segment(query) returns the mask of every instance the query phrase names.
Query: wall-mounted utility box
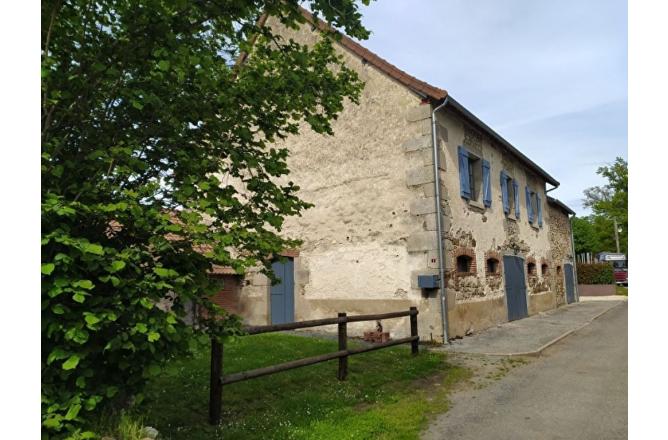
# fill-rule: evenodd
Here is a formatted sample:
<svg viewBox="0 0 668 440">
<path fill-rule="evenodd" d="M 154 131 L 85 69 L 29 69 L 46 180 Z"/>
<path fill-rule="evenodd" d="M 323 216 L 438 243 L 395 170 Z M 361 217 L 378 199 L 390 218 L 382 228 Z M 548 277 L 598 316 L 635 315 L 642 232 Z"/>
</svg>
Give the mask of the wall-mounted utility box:
<svg viewBox="0 0 668 440">
<path fill-rule="evenodd" d="M 418 275 L 418 287 L 425 289 L 434 289 L 439 288 L 439 275 Z"/>
</svg>

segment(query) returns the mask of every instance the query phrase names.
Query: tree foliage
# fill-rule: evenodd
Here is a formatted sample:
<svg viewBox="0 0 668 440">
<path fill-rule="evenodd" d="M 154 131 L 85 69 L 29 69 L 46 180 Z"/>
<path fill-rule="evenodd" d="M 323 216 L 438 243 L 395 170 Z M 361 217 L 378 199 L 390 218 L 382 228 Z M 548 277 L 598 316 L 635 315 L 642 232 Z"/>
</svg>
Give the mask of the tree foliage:
<svg viewBox="0 0 668 440">
<path fill-rule="evenodd" d="M 87 416 L 108 404 L 121 405 L 137 393 L 146 379 L 160 371 L 162 363 L 176 353 L 185 351 L 196 334 L 206 330 L 217 338 L 239 333 L 239 320 L 214 306 L 206 296 L 212 292 L 207 275 L 213 264 L 233 267 L 237 272 L 262 263 L 268 271 L 270 257 L 297 242 L 280 234 L 284 220 L 310 207 L 296 195 L 299 187 L 288 179 L 287 150 L 271 145 L 274 141 L 299 132 L 302 122 L 318 133 L 332 134 L 331 121 L 341 112 L 345 98 L 356 103 L 363 86 L 353 71 L 345 67 L 333 48 L 334 34 L 325 35 L 311 48 L 283 38 L 257 23 L 264 12 L 290 27 L 305 22 L 296 0 L 220 0 L 216 1 L 154 0 L 42 1 L 42 394 L 42 424 L 46 435 L 73 435 L 85 428 Z M 311 10 L 355 38 L 367 38 L 355 0 L 310 0 Z M 183 321 L 188 305 L 196 304 L 220 318 L 192 328 Z M 253 53 L 240 68 L 233 63 L 244 50 Z"/>
<path fill-rule="evenodd" d="M 585 190 L 584 206 L 593 209 L 590 216 L 574 218 L 573 223 L 573 231 L 576 254 L 589 252 L 595 254 L 601 252 L 610 252 L 616 250 L 615 235 L 615 219 L 617 223 L 620 251 L 627 254 L 628 246 L 628 163 L 619 156 L 612 165 L 600 167 L 597 171 L 598 174 L 607 179 L 608 183 L 602 186 L 591 187 Z"/>
<path fill-rule="evenodd" d="M 573 220 L 573 233 L 575 250 L 575 254 L 588 253 L 596 254 L 602 252 L 612 252 L 616 251 L 616 246 L 614 232 L 614 221 L 608 218 L 600 215 L 592 215 L 583 217 L 575 217 Z M 620 249 L 621 253 L 626 253 L 628 248 L 628 240 L 627 235 L 623 233 L 619 233 Z"/>
<path fill-rule="evenodd" d="M 581 248 L 583 252 L 593 252 L 614 251 L 616 247 L 614 236 L 614 223 L 616 219 L 619 231 L 620 251 L 625 252 L 628 246 L 628 164 L 622 157 L 617 157 L 613 165 L 600 167 L 597 171 L 598 174 L 607 179 L 608 183 L 602 186 L 591 187 L 585 190 L 584 206 L 592 209 L 593 214 L 585 219 L 589 224 L 589 243 Z M 586 227 L 581 222 L 580 227 Z M 584 245 L 584 241 L 579 242 Z"/>
</svg>

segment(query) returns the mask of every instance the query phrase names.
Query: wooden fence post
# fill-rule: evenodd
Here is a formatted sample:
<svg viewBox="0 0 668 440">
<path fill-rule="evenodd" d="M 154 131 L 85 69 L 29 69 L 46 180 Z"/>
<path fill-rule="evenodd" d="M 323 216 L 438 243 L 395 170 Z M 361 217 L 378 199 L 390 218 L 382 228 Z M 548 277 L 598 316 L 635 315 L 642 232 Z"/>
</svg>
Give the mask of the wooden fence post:
<svg viewBox="0 0 668 440">
<path fill-rule="evenodd" d="M 337 314 L 339 318 L 344 318 L 343 321 L 338 323 L 338 347 L 339 351 L 347 350 L 347 317 L 346 313 L 341 313 L 341 312 Z M 341 381 L 346 380 L 348 371 L 348 356 L 339 357 L 339 362 L 337 378 Z"/>
<path fill-rule="evenodd" d="M 410 328 L 412 337 L 418 337 L 416 340 L 411 341 L 411 351 L 413 355 L 417 355 L 419 350 L 418 323 L 417 322 L 417 307 L 410 307 L 411 314 L 409 315 L 410 321 Z"/>
<path fill-rule="evenodd" d="M 222 383 L 223 363 L 223 347 L 221 343 L 212 338 L 211 341 L 211 354 L 210 377 L 210 389 L 209 412 L 209 423 L 212 425 L 216 425 L 220 422 L 222 409 L 222 391 L 223 387 Z"/>
</svg>

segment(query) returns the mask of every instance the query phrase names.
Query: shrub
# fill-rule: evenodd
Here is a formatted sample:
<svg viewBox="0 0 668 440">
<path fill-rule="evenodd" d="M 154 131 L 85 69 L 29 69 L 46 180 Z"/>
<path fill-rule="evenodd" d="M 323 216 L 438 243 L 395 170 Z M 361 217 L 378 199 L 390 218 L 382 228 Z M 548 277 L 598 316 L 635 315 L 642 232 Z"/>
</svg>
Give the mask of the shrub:
<svg viewBox="0 0 668 440">
<path fill-rule="evenodd" d="M 606 263 L 597 263 L 593 264 L 579 263 L 577 265 L 577 276 L 579 284 L 614 284 L 614 275 L 612 266 Z"/>
</svg>

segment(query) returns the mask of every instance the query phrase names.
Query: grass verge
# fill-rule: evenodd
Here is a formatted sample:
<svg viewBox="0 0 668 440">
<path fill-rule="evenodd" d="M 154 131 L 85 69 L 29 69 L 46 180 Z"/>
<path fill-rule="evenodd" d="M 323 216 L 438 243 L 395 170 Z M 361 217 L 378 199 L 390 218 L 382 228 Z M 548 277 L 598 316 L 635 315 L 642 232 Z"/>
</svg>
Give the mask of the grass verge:
<svg viewBox="0 0 668 440">
<path fill-rule="evenodd" d="M 616 288 L 616 295 L 628 296 L 628 287 L 617 285 Z"/>
<path fill-rule="evenodd" d="M 336 379 L 337 361 L 332 361 L 229 385 L 223 391 L 223 421 L 218 427 L 207 424 L 209 373 L 209 349 L 203 346 L 193 357 L 173 360 L 160 376 L 151 381 L 145 393 L 146 399 L 141 406 L 133 410 L 135 415 L 160 431 L 162 439 L 375 439 L 417 439 L 431 415 L 446 411 L 448 407 L 447 393 L 453 384 L 470 376 L 469 370 L 448 364 L 444 354 L 423 351 L 416 357 L 411 356 L 410 347 L 405 345 L 349 357 L 349 377 L 343 383 Z M 337 350 L 337 341 L 284 334 L 266 334 L 244 337 L 224 347 L 224 373 L 237 372 Z"/>
</svg>

